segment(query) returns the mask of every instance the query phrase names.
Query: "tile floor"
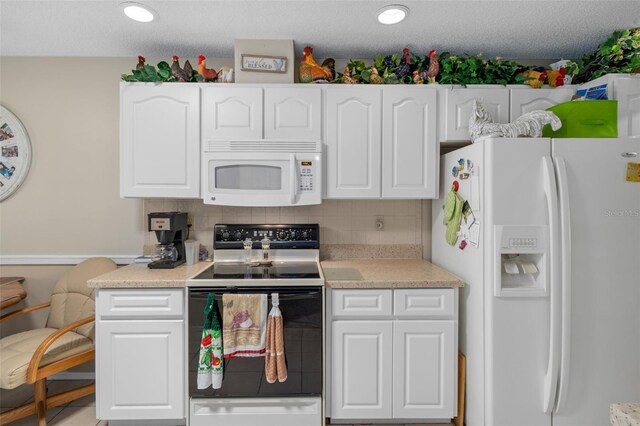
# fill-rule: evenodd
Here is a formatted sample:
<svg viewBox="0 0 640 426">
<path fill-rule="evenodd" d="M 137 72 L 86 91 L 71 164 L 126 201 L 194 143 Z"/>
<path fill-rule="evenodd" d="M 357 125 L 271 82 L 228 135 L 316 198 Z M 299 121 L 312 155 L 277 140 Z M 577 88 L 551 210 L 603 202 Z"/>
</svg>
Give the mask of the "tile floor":
<svg viewBox="0 0 640 426">
<path fill-rule="evenodd" d="M 48 426 L 107 426 L 109 422 L 97 420 L 95 414 L 95 396 L 91 395 L 84 398 L 73 401 L 67 405 L 53 408 L 47 411 L 47 418 Z M 29 385 L 23 385 L 15 389 L 9 391 L 5 390 L 0 390 L 0 410 L 4 411 L 9 408 L 13 408 L 21 405 L 33 399 L 33 387 Z M 53 394 L 90 383 L 87 381 L 50 381 L 48 384 L 48 392 Z M 34 416 L 30 416 L 10 424 L 10 426 L 33 426 L 38 424 Z M 452 423 L 434 425 L 416 424 L 406 426 L 452 426 Z M 378 424 L 373 426 L 390 426 Z M 398 424 L 392 426 L 403 426 Z M 344 426 L 353 426 L 351 425 L 341 425 Z"/>
</svg>

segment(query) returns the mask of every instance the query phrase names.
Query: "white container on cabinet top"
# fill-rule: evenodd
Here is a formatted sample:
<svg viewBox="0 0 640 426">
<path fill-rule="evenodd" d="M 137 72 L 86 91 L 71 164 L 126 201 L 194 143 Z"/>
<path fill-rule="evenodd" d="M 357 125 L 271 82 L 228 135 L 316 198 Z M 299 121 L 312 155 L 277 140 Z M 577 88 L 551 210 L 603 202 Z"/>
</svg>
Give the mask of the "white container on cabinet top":
<svg viewBox="0 0 640 426">
<path fill-rule="evenodd" d="M 200 87 L 177 84 L 160 85 L 133 83 L 120 83 L 120 197 L 198 198 L 200 194 Z"/>
</svg>

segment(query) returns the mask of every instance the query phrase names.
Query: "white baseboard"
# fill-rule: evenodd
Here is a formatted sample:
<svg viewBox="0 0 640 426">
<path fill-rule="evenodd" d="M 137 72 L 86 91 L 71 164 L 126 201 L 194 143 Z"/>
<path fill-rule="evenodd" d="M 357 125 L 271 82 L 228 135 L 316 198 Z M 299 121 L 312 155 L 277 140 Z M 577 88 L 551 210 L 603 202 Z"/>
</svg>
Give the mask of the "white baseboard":
<svg viewBox="0 0 640 426">
<path fill-rule="evenodd" d="M 120 265 L 134 263 L 135 258 L 140 255 L 103 255 L 98 254 L 94 255 L 0 255 L 0 265 L 75 265 L 87 259 L 94 257 L 107 257 L 111 259 L 116 263 Z"/>
<path fill-rule="evenodd" d="M 95 372 L 62 372 L 53 375 L 48 378 L 48 380 L 95 380 Z"/>
</svg>

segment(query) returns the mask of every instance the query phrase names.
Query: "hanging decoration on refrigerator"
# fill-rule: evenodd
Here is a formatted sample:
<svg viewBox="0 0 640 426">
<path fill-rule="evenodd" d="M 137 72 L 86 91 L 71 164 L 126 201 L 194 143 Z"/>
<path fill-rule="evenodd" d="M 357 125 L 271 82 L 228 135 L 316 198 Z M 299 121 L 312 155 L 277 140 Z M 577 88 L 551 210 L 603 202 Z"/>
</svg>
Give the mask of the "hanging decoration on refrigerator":
<svg viewBox="0 0 640 426">
<path fill-rule="evenodd" d="M 9 110 L 3 106 L 0 106 L 0 202 L 16 192 L 25 179 L 29 171 L 31 160 L 31 143 L 27 132 L 25 128 L 18 118 Z"/>
<path fill-rule="evenodd" d="M 491 115 L 476 98 L 473 104 L 472 113 L 469 122 L 469 130 L 472 143 L 483 137 L 506 137 L 510 138 L 523 137 L 541 137 L 543 127 L 549 123 L 554 131 L 560 129 L 562 124 L 559 118 L 553 113 L 549 111 L 532 111 L 521 116 L 516 119 L 511 123 L 495 123 Z"/>
</svg>

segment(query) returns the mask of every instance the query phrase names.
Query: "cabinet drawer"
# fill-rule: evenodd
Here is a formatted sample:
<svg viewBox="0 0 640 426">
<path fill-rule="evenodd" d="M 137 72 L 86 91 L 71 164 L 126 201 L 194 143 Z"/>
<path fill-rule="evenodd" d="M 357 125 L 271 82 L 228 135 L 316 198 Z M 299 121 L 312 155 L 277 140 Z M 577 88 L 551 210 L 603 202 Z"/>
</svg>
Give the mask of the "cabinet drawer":
<svg viewBox="0 0 640 426">
<path fill-rule="evenodd" d="M 355 289 L 353 290 L 332 290 L 332 315 L 346 317 L 369 317 L 392 316 L 392 289 L 387 289 L 365 290 Z"/>
<path fill-rule="evenodd" d="M 127 317 L 131 318 L 150 317 L 182 317 L 184 314 L 184 289 L 157 289 L 143 290 L 137 289 L 133 290 L 129 289 L 103 289 L 99 290 L 97 298 L 97 312 L 101 318 L 123 318 Z"/>
<path fill-rule="evenodd" d="M 454 289 L 405 289 L 395 290 L 394 301 L 394 315 L 401 317 L 411 317 L 450 318 L 455 315 L 455 310 Z"/>
</svg>

